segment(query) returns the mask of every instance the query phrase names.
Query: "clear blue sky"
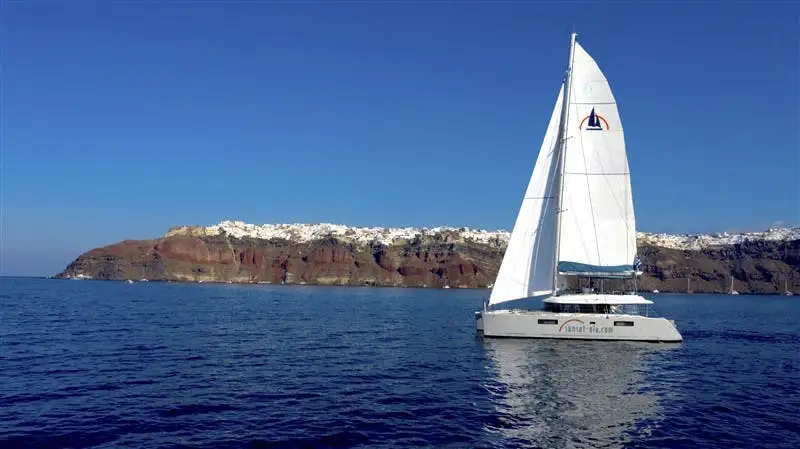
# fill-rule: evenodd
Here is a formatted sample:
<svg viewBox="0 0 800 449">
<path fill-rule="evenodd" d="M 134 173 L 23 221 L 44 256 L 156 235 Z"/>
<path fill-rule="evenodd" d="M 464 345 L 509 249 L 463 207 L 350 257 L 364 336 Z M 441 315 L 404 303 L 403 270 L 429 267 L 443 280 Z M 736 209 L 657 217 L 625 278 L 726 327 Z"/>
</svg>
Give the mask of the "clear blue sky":
<svg viewBox="0 0 800 449">
<path fill-rule="evenodd" d="M 156 237 L 178 224 L 210 225 L 229 218 L 255 222 L 330 222 L 354 225 L 411 226 L 446 225 L 511 229 L 539 147 L 567 60 L 568 34 L 575 25 L 581 41 L 611 80 L 625 126 L 639 231 L 685 232 L 763 229 L 776 222 L 800 223 L 798 6 L 792 4 L 540 3 L 307 2 L 139 2 L 5 2 L 2 7 L 2 274 L 54 274 L 85 250 L 124 239 Z"/>
</svg>

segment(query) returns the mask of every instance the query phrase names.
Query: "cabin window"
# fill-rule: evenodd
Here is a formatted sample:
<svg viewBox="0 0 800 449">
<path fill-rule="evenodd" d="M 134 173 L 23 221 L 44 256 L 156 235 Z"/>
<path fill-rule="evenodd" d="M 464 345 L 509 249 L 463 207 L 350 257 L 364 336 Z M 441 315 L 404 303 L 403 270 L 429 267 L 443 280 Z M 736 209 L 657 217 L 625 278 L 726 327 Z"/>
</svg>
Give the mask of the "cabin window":
<svg viewBox="0 0 800 449">
<path fill-rule="evenodd" d="M 614 321 L 614 326 L 623 326 L 630 327 L 634 326 L 634 322 L 632 321 Z"/>
<path fill-rule="evenodd" d="M 545 324 L 552 325 L 556 325 L 558 324 L 558 320 L 548 319 L 539 319 L 538 322 L 538 324 Z"/>
<path fill-rule="evenodd" d="M 590 321 L 589 325 L 590 323 L 590 325 L 594 325 L 597 323 L 594 321 Z"/>
</svg>

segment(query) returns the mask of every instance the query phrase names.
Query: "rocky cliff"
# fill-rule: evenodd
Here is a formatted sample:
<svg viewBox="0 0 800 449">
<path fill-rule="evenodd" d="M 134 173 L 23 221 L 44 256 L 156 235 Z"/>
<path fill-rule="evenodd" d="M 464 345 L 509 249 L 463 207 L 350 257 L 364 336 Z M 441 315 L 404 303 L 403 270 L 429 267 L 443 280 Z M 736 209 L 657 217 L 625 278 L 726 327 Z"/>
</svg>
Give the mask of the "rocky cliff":
<svg viewBox="0 0 800 449">
<path fill-rule="evenodd" d="M 410 228 L 351 228 L 334 225 L 249 225 L 239 222 L 224 222 L 213 227 L 180 227 L 171 229 L 164 238 L 134 241 L 128 240 L 90 251 L 78 257 L 57 278 L 86 278 L 110 280 L 141 279 L 164 281 L 355 285 L 485 288 L 494 282 L 508 239 L 508 232 L 447 228 L 420 229 Z M 747 235 L 679 236 L 640 234 L 638 240 L 644 275 L 639 278 L 639 289 L 680 292 L 690 290 L 696 292 L 727 292 L 733 276 L 734 288 L 742 293 L 783 293 L 785 281 L 791 291 L 800 291 L 800 230 L 794 228 Z"/>
</svg>

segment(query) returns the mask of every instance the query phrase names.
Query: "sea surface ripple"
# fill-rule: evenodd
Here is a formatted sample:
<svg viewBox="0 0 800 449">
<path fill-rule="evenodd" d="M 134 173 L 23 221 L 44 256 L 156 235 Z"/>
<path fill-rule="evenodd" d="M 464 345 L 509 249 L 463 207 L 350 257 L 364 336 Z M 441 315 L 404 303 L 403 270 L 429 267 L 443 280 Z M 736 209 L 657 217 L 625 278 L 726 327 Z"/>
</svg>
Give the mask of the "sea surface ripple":
<svg viewBox="0 0 800 449">
<path fill-rule="evenodd" d="M 440 447 L 457 448 L 742 447 L 799 448 L 800 442 L 800 302 L 797 298 L 756 296 L 653 295 L 658 313 L 676 320 L 686 341 L 677 345 L 476 338 L 473 314 L 490 291 L 251 285 L 201 285 L 0 278 L 0 447 L 73 448 L 151 448 Z"/>
</svg>

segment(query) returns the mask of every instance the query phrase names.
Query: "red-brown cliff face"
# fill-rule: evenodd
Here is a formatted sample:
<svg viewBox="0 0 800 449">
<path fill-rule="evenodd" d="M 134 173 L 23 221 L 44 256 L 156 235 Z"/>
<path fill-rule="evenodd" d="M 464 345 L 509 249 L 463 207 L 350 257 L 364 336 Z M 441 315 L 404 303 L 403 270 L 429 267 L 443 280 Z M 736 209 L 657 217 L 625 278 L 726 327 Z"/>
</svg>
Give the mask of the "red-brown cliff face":
<svg viewBox="0 0 800 449">
<path fill-rule="evenodd" d="M 442 242 L 427 242 L 417 241 L 401 246 L 387 246 L 378 244 L 358 246 L 332 238 L 303 243 L 280 240 L 239 239 L 228 236 L 200 236 L 176 235 L 160 239 L 137 241 L 126 240 L 110 246 L 94 249 L 82 255 L 56 277 L 71 277 L 81 274 L 97 279 L 117 280 L 132 279 L 164 280 L 198 282 L 273 282 L 349 285 L 370 285 L 484 287 L 493 282 L 503 253 L 501 248 L 485 246 L 481 248 Z"/>
<path fill-rule="evenodd" d="M 494 282 L 505 248 L 505 242 L 493 241 L 485 243 L 455 239 L 448 235 L 420 236 L 392 245 L 378 243 L 358 244 L 329 237 L 303 242 L 280 239 L 237 238 L 223 233 L 218 235 L 175 234 L 164 238 L 138 241 L 128 240 L 90 251 L 80 256 L 56 277 L 67 278 L 81 275 L 97 279 L 115 280 L 138 279 L 196 282 L 286 283 L 298 284 L 415 286 L 484 288 Z M 786 242 L 749 242 L 699 250 L 680 250 L 648 245 L 640 245 L 644 273 L 639 282 L 640 289 L 684 292 L 689 278 L 691 290 L 697 292 L 727 292 L 733 275 L 736 289 L 743 293 L 783 293 L 785 280 L 790 290 L 800 291 L 800 240 Z"/>
</svg>

